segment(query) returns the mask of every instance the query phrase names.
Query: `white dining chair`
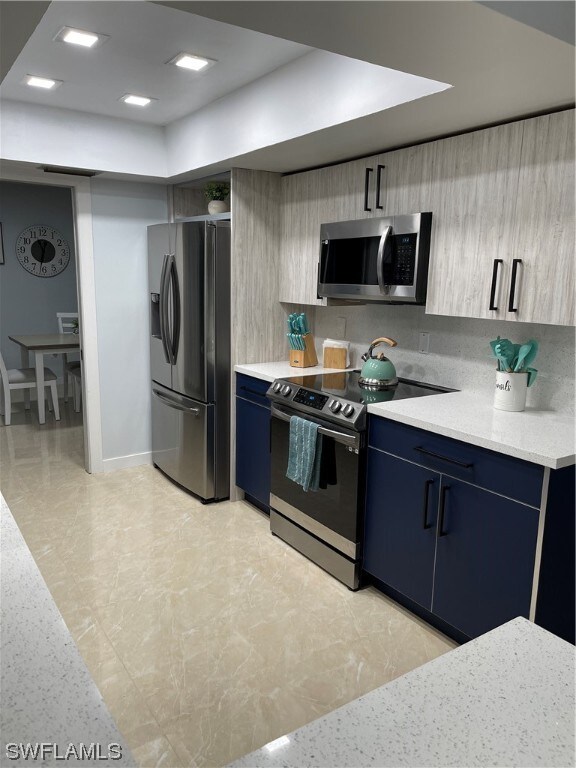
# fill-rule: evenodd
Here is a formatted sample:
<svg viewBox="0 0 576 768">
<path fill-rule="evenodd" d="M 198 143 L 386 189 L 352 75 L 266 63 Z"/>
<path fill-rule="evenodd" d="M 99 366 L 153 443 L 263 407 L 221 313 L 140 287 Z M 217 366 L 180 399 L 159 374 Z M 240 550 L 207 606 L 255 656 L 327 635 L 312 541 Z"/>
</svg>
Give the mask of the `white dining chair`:
<svg viewBox="0 0 576 768">
<path fill-rule="evenodd" d="M 81 363 L 77 361 L 75 362 L 71 362 L 67 364 L 67 374 L 72 378 L 73 384 L 73 396 L 74 412 L 80 412 L 82 400 L 82 380 Z"/>
<path fill-rule="evenodd" d="M 68 357 L 67 353 L 62 353 L 63 373 L 63 384 L 64 402 L 68 402 L 68 390 L 69 378 L 74 377 L 73 386 L 76 387 L 76 380 L 79 375 L 79 369 L 80 363 L 77 361 L 68 361 Z M 58 327 L 58 333 L 62 334 L 73 333 L 78 333 L 78 312 L 56 312 Z M 74 403 L 76 411 L 76 397 Z"/>
<path fill-rule="evenodd" d="M 0 377 L 2 385 L 3 395 L 2 399 L 4 420 L 7 427 L 11 424 L 11 412 L 12 408 L 11 397 L 11 390 L 22 389 L 36 389 L 36 372 L 35 368 L 7 369 L 5 363 L 0 353 Z M 56 420 L 60 420 L 60 416 L 56 381 L 57 383 L 57 376 L 51 369 L 44 367 L 44 373 L 45 387 L 50 387 L 52 403 Z"/>
</svg>

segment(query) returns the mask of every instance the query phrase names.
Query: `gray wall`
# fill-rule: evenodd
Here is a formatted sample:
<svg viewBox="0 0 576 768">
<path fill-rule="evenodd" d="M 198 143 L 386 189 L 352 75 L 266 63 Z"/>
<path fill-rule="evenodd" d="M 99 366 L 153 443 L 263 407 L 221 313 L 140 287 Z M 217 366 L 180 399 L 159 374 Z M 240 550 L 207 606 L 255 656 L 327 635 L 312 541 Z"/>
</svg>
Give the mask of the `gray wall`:
<svg viewBox="0 0 576 768">
<path fill-rule="evenodd" d="M 120 182 L 96 178 L 91 181 L 94 257 L 103 452 L 104 461 L 110 460 L 112 467 L 145 463 L 151 450 L 149 334 L 149 317 L 147 275 L 147 225 L 167 221 L 167 190 L 165 185 Z"/>
<path fill-rule="evenodd" d="M 0 219 L 2 223 L 5 264 L 0 265 L 0 347 L 8 368 L 21 367 L 20 348 L 8 339 L 8 335 L 32 333 L 57 333 L 56 312 L 77 312 L 76 268 L 71 189 L 41 185 L 1 181 L 0 186 Z M 16 239 L 23 230 L 34 224 L 47 224 L 59 230 L 67 238 L 71 248 L 71 259 L 64 272 L 53 278 L 40 278 L 27 273 L 17 261 L 15 250 Z M 46 365 L 51 368 L 61 377 L 62 371 L 59 358 L 46 358 Z"/>
</svg>

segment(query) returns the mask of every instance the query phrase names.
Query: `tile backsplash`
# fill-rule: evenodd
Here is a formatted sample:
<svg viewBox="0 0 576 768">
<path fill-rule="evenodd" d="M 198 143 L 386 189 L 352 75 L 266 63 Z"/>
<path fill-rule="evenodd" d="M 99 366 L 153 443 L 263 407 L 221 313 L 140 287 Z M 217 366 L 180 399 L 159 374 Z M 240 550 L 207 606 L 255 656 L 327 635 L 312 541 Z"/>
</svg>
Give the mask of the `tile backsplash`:
<svg viewBox="0 0 576 768">
<path fill-rule="evenodd" d="M 423 307 L 375 305 L 353 306 L 317 307 L 314 312 L 314 328 L 319 360 L 322 361 L 322 343 L 325 338 L 342 338 L 350 342 L 352 366 L 359 368 L 362 364 L 361 355 L 366 352 L 372 339 L 385 335 L 399 342 L 395 349 L 382 344 L 381 349 L 393 361 L 399 376 L 460 389 L 484 391 L 491 394 L 493 390 L 495 365 L 488 342 L 498 335 L 519 344 L 533 337 L 539 342 L 540 349 L 533 366 L 538 369 L 538 380 L 528 391 L 527 406 L 573 411 L 575 388 L 575 328 L 569 327 L 427 315 Z M 429 354 L 419 352 L 419 332 L 429 332 Z"/>
</svg>

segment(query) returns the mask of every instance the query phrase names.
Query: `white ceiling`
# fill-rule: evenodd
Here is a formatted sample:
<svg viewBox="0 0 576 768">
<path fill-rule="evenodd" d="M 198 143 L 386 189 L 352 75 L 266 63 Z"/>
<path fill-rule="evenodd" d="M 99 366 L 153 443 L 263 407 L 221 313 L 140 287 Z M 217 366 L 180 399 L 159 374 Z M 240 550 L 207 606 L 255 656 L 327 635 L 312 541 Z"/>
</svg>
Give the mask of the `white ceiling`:
<svg viewBox="0 0 576 768">
<path fill-rule="evenodd" d="M 433 0 L 311 0 L 295 2 L 289 0 L 149 2 L 54 2 L 4 82 L 12 89 L 1 96 L 19 101 L 33 96 L 15 81 L 30 69 L 37 56 L 48 56 L 37 63 L 55 63 L 65 47 L 50 40 L 63 24 L 92 28 L 82 14 L 96 14 L 102 21 L 94 31 L 113 34 L 112 39 L 94 53 L 100 57 L 98 67 L 86 64 L 85 51 L 73 52 L 63 74 L 44 72 L 60 79 L 86 77 L 93 83 L 92 96 L 83 91 L 83 106 L 75 99 L 65 104 L 59 101 L 72 92 L 66 84 L 52 94 L 33 95 L 43 103 L 165 124 L 204 105 L 219 98 L 221 107 L 255 76 L 263 58 L 252 50 L 252 40 L 261 42 L 272 57 L 278 45 L 286 57 L 265 72 L 316 49 L 427 78 L 454 86 L 441 92 L 334 125 L 276 143 L 263 141 L 259 149 L 224 155 L 218 162 L 207 161 L 172 180 L 197 178 L 236 166 L 285 172 L 332 163 L 574 105 L 575 78 L 573 36 L 574 2 L 527 0 L 484 2 Z M 248 59 L 254 52 L 254 68 L 239 83 L 227 76 L 220 92 L 208 87 L 207 102 L 195 103 L 199 87 L 207 84 L 220 67 L 213 67 L 189 89 L 190 74 L 162 64 L 190 42 L 178 42 L 202 23 L 224 23 L 236 43 L 246 46 Z M 149 110 L 130 109 L 110 98 L 136 88 L 135 79 L 146 70 L 146 94 L 153 96 L 150 78 L 162 99 Z M 116 36 L 111 29 L 112 20 L 120 16 L 117 24 L 126 30 L 132 13 L 151 20 L 154 8 L 163 13 L 152 26 L 143 23 L 125 51 L 113 53 Z M 2 40 L 21 37 L 16 13 L 2 14 L 6 6 L 41 5 L 37 3 L 12 3 L 1 0 Z M 175 74 L 183 79 L 183 90 L 174 97 L 174 112 L 168 111 L 167 96 L 180 89 L 162 80 Z M 325 109 L 322 92 L 318 94 L 318 109 Z M 80 16 L 71 19 L 68 12 L 74 8 Z"/>
<path fill-rule="evenodd" d="M 165 125 L 210 103 L 311 51 L 307 46 L 145 2 L 53 2 L 38 25 L 6 77 L 0 89 L 2 98 L 93 113 L 160 125 Z M 104 44 L 92 50 L 52 40 L 64 25 L 111 36 Z M 181 51 L 199 54 L 219 62 L 204 73 L 194 73 L 165 63 Z M 54 92 L 28 87 L 21 82 L 28 73 L 64 81 Z M 146 108 L 131 107 L 117 100 L 126 93 L 133 93 L 158 99 Z"/>
</svg>

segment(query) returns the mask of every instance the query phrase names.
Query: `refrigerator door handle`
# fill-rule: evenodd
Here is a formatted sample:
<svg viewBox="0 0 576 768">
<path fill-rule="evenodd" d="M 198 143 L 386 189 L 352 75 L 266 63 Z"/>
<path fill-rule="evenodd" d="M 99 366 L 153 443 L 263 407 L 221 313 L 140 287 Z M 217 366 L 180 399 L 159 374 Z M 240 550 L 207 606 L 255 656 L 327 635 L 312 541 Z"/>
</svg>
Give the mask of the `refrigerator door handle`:
<svg viewBox="0 0 576 768">
<path fill-rule="evenodd" d="M 170 282 L 172 314 L 170 349 L 171 364 L 175 365 L 177 361 L 180 334 L 181 318 L 180 289 L 175 258 L 175 253 L 170 256 L 169 278 Z"/>
<path fill-rule="evenodd" d="M 165 254 L 163 263 L 160 283 L 159 306 L 160 335 L 166 363 L 171 364 L 171 360 L 170 351 L 167 338 L 168 334 L 168 266 L 170 257 L 169 254 Z"/>
<path fill-rule="evenodd" d="M 167 405 L 177 410 L 199 414 L 200 410 L 199 408 L 191 407 L 186 406 L 179 402 L 167 396 L 156 389 L 153 389 L 153 394 L 159 399 Z"/>
</svg>

